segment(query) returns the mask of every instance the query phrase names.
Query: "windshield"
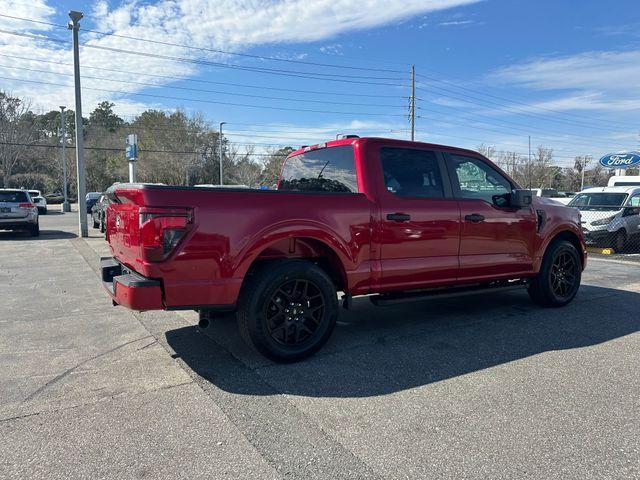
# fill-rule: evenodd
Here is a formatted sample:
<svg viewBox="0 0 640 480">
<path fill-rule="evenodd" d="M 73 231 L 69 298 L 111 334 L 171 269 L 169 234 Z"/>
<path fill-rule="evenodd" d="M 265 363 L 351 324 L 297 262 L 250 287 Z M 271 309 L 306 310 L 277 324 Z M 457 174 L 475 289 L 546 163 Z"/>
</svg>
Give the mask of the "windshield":
<svg viewBox="0 0 640 480">
<path fill-rule="evenodd" d="M 317 192 L 358 192 L 354 160 L 353 147 L 349 145 L 314 150 L 297 155 L 286 160 L 278 190 Z"/>
<path fill-rule="evenodd" d="M 24 202 L 25 203 L 30 202 L 30 200 L 25 192 L 21 191 L 0 191 L 0 202 L 7 203 L 20 203 Z"/>
<path fill-rule="evenodd" d="M 591 207 L 596 208 L 600 208 L 604 207 L 611 208 L 621 208 L 625 202 L 628 195 L 625 193 L 613 193 L 599 192 L 597 193 L 580 193 L 575 196 L 568 205 L 568 206 L 580 208 L 587 208 Z"/>
<path fill-rule="evenodd" d="M 40 196 L 40 192 L 38 191 L 29 191 L 30 196 L 35 197 Z"/>
</svg>

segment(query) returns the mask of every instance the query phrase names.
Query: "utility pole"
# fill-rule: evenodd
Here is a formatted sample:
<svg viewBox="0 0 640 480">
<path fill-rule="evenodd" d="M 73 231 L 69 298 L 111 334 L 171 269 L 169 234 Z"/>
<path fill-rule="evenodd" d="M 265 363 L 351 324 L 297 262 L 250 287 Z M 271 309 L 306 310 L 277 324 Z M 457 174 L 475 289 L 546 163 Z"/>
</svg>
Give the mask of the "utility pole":
<svg viewBox="0 0 640 480">
<path fill-rule="evenodd" d="M 583 164 L 581 174 L 581 180 L 580 190 L 581 192 L 584 188 L 584 184 L 585 172 L 587 164 L 590 162 L 590 157 L 589 155 L 585 155 L 583 160 Z M 587 160 L 589 157 L 589 162 Z"/>
<path fill-rule="evenodd" d="M 529 188 L 531 191 L 532 186 L 531 169 L 531 136 L 528 136 L 528 172 Z"/>
<path fill-rule="evenodd" d="M 83 13 L 76 11 L 70 11 L 68 16 L 72 19 L 67 26 L 73 33 L 74 71 L 75 101 L 75 138 L 76 152 L 77 174 L 77 194 L 78 200 L 79 232 L 81 237 L 88 237 L 86 202 L 85 171 L 83 140 L 83 128 L 81 98 L 80 72 L 79 57 L 79 47 L 78 34 L 80 27 L 79 21 L 83 18 Z"/>
<path fill-rule="evenodd" d="M 415 105 L 416 101 L 415 96 L 415 67 L 416 66 L 412 65 L 411 70 L 411 88 L 410 111 L 410 119 L 411 137 L 411 141 L 415 141 Z"/>
<path fill-rule="evenodd" d="M 63 198 L 62 211 L 63 213 L 70 212 L 70 205 L 68 199 L 67 171 L 66 156 L 66 135 L 65 106 L 60 106 L 61 114 L 60 134 L 61 144 L 61 158 L 63 178 Z"/>
<path fill-rule="evenodd" d="M 225 122 L 220 122 L 219 127 L 219 169 L 220 181 L 219 183 L 222 187 L 223 183 L 223 146 L 222 127 L 227 123 Z"/>
</svg>

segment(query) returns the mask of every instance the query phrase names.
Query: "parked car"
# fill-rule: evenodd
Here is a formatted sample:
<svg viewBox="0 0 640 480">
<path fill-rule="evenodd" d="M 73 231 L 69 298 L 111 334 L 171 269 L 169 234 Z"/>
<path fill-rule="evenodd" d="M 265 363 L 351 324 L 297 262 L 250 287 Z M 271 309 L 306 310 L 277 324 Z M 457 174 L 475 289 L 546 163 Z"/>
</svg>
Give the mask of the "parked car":
<svg viewBox="0 0 640 480">
<path fill-rule="evenodd" d="M 300 360 L 316 352 L 327 341 L 335 325 L 338 312 L 337 292 L 343 292 L 343 306 L 350 308 L 353 296 L 368 295 L 376 305 L 429 298 L 439 295 L 457 295 L 526 287 L 534 303 L 555 308 L 570 303 L 577 293 L 587 256 L 578 212 L 522 189 L 507 174 L 477 152 L 439 145 L 377 138 L 348 138 L 298 149 L 286 158 L 277 190 L 200 188 L 133 184 L 114 185 L 106 192 L 113 203 L 107 209 L 107 237 L 112 255 L 101 260 L 103 284 L 115 303 L 135 310 L 192 309 L 200 311 L 200 328 L 207 328 L 216 317 L 235 314 L 244 340 L 270 359 L 285 362 Z"/>
<path fill-rule="evenodd" d="M 99 192 L 88 192 L 86 195 L 86 210 L 88 214 L 91 214 L 93 205 L 99 200 L 103 193 Z"/>
<path fill-rule="evenodd" d="M 640 231 L 640 186 L 617 186 L 615 187 L 604 187 L 590 188 L 576 194 L 568 206 L 578 208 L 582 216 L 582 226 L 587 244 L 608 247 L 613 247 L 615 251 L 624 251 L 632 239 L 637 241 Z"/>
<path fill-rule="evenodd" d="M 105 226 L 105 211 L 109 203 L 109 198 L 105 195 L 101 195 L 99 199 L 93 206 L 90 212 L 92 216 L 93 228 L 100 229 L 100 232 L 104 233 L 106 229 Z"/>
<path fill-rule="evenodd" d="M 536 196 L 550 198 L 557 202 L 567 205 L 570 201 L 571 197 L 562 192 L 557 191 L 556 189 L 544 188 L 534 188 L 536 189 L 531 189 L 532 193 Z"/>
<path fill-rule="evenodd" d="M 45 198 L 44 198 L 39 190 L 29 190 L 28 192 L 33 202 L 36 206 L 39 214 L 47 215 L 47 202 Z"/>
<path fill-rule="evenodd" d="M 34 203 L 26 190 L 16 189 L 0 189 L 0 230 L 25 230 L 30 232 L 31 236 L 40 236 L 39 224 L 38 209 Z"/>
</svg>

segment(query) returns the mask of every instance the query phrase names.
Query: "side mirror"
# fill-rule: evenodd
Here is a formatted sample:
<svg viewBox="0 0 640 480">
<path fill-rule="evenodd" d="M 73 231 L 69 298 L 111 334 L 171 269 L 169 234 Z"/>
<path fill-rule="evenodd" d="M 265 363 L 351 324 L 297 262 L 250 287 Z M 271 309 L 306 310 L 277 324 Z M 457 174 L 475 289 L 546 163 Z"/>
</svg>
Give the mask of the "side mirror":
<svg viewBox="0 0 640 480">
<path fill-rule="evenodd" d="M 530 190 L 522 189 L 514 189 L 511 194 L 510 206 L 514 208 L 527 208 L 532 205 L 532 200 L 533 194 Z"/>
</svg>

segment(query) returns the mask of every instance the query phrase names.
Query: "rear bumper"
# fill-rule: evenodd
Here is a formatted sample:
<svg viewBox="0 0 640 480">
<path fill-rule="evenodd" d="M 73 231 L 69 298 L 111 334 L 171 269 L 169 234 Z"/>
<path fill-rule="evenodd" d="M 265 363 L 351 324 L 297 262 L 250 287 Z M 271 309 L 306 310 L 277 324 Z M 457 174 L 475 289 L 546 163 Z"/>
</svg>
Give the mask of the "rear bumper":
<svg viewBox="0 0 640 480">
<path fill-rule="evenodd" d="M 7 229 L 7 230 L 14 229 L 22 229 L 29 228 L 34 226 L 38 223 L 38 219 L 37 215 L 28 215 L 30 216 L 19 218 L 0 218 L 0 230 Z"/>
<path fill-rule="evenodd" d="M 136 272 L 130 271 L 114 258 L 110 257 L 103 257 L 100 261 L 100 265 L 103 285 L 115 304 L 123 306 L 133 310 L 143 311 L 148 310 L 161 310 L 165 308 L 163 303 L 162 290 L 160 281 L 144 277 Z"/>
</svg>

